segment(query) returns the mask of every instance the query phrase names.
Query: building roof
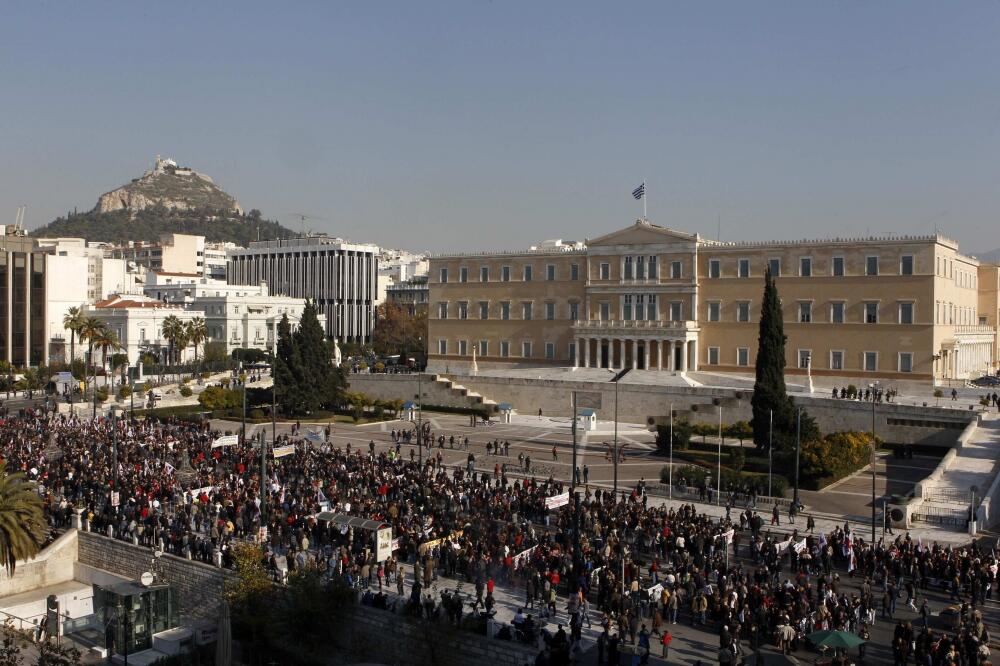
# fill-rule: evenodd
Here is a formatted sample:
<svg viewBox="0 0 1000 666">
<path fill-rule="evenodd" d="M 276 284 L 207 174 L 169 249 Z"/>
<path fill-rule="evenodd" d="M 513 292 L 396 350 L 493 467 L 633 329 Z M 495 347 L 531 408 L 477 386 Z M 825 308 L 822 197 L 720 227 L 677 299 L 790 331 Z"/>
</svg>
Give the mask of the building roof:
<svg viewBox="0 0 1000 666">
<path fill-rule="evenodd" d="M 188 277 L 199 278 L 204 277 L 199 273 L 174 272 L 154 270 L 153 272 L 158 275 L 172 276 L 179 277 Z"/>
<path fill-rule="evenodd" d="M 108 299 L 97 301 L 93 306 L 98 309 L 113 309 L 142 308 L 149 309 L 168 308 L 181 309 L 177 306 L 155 300 L 145 300 L 127 299 L 120 296 L 114 296 Z"/>
</svg>

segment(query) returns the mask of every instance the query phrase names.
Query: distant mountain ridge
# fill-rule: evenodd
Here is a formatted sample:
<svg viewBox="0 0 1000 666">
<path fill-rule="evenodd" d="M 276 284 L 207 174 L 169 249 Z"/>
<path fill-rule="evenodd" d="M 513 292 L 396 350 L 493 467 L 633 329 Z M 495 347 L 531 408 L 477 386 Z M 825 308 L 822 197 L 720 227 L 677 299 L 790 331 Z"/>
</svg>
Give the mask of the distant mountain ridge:
<svg viewBox="0 0 1000 666">
<path fill-rule="evenodd" d="M 82 237 L 90 241 L 118 243 L 128 241 L 157 241 L 163 233 L 181 233 L 205 236 L 210 242 L 227 241 L 246 246 L 250 241 L 294 237 L 295 233 L 275 221 L 264 219 L 258 209 L 245 213 L 236 199 L 218 187 L 210 177 L 187 167 L 179 167 L 173 160 L 157 157 L 154 168 L 126 185 L 101 195 L 93 209 L 85 213 L 72 212 L 32 231 L 32 235 L 43 237 Z"/>
<path fill-rule="evenodd" d="M 977 259 L 984 263 L 1000 263 L 1000 247 L 991 251 L 975 255 Z"/>
</svg>

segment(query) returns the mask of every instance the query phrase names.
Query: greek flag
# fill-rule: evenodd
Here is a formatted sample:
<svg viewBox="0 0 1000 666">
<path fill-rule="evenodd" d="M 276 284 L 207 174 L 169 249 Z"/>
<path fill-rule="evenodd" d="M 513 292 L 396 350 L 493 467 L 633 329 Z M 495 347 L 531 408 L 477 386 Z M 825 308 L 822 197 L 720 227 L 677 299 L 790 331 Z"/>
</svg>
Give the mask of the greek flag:
<svg viewBox="0 0 1000 666">
<path fill-rule="evenodd" d="M 644 198 L 645 185 L 644 181 L 639 187 L 635 188 L 632 192 L 632 196 L 637 200 Z"/>
</svg>

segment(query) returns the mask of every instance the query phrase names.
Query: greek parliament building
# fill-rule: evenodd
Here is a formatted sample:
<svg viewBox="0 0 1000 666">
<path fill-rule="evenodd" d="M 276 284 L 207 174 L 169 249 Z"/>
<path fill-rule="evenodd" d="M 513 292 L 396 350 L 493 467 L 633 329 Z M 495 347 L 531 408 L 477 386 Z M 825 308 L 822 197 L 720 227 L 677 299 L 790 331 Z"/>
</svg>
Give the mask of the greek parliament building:
<svg viewBox="0 0 1000 666">
<path fill-rule="evenodd" d="M 342 342 L 369 343 L 375 320 L 375 302 L 377 298 L 378 246 L 350 243 L 340 239 L 320 235 L 287 239 L 251 242 L 248 248 L 227 249 L 227 283 L 254 286 L 266 281 L 272 294 L 315 300 L 326 335 Z"/>
<path fill-rule="evenodd" d="M 432 257 L 430 266 L 429 369 L 439 372 L 470 370 L 475 350 L 477 369 L 552 366 L 631 368 L 677 372 L 697 370 L 753 374 L 765 269 L 771 268 L 783 305 L 788 373 L 805 374 L 810 363 L 812 376 L 848 379 L 936 380 L 972 378 L 995 368 L 999 269 L 959 253 L 958 243 L 939 235 L 765 242 L 721 242 L 640 221 L 631 226 L 572 247 Z"/>
</svg>

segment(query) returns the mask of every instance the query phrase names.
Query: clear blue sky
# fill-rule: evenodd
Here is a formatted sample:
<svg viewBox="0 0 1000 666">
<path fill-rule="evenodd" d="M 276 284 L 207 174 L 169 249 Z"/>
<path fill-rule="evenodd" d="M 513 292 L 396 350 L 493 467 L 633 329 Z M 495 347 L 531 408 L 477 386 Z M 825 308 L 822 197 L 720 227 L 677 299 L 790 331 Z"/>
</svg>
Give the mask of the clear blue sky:
<svg viewBox="0 0 1000 666">
<path fill-rule="evenodd" d="M 542 238 L 592 238 L 632 222 L 642 211 L 629 192 L 646 177 L 651 221 L 713 237 L 720 219 L 723 240 L 815 237 L 873 232 L 926 233 L 938 227 L 972 253 L 1000 246 L 997 228 L 1000 192 L 1000 2 L 621 2 L 173 2 L 6 2 L 0 51 L 0 221 L 12 221 L 17 204 L 27 203 L 29 228 L 74 208 L 90 209 L 100 194 L 141 174 L 158 152 L 211 175 L 244 205 L 293 226 L 293 211 L 324 217 L 317 230 L 392 246 L 437 250 L 523 247 Z"/>
</svg>

